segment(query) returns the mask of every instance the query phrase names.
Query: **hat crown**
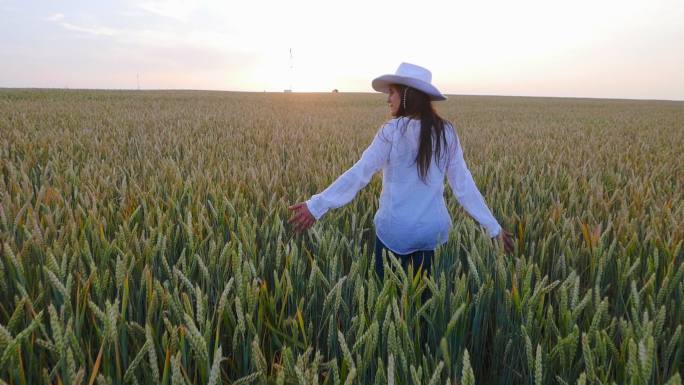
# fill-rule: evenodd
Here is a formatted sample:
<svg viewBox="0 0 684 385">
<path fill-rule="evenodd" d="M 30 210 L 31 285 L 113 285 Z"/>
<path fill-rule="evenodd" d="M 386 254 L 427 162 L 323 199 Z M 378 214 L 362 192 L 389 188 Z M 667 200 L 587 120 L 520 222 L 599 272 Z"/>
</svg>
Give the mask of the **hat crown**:
<svg viewBox="0 0 684 385">
<path fill-rule="evenodd" d="M 427 83 L 431 83 L 432 75 L 430 71 L 423 67 L 416 65 L 410 63 L 402 62 L 396 70 L 395 75 L 410 78 L 412 78 L 423 81 Z"/>
</svg>

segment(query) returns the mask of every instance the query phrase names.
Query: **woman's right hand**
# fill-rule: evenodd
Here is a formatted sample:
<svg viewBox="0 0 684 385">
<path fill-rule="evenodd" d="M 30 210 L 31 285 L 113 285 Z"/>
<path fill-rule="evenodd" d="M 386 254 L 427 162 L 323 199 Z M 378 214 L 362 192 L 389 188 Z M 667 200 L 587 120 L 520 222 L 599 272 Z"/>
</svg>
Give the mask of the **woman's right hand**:
<svg viewBox="0 0 684 385">
<path fill-rule="evenodd" d="M 500 244 L 502 244 L 504 248 L 505 253 L 508 254 L 512 254 L 514 250 L 514 243 L 512 239 L 511 234 L 507 231 L 503 229 L 502 229 L 497 237 L 496 237 Z"/>
</svg>

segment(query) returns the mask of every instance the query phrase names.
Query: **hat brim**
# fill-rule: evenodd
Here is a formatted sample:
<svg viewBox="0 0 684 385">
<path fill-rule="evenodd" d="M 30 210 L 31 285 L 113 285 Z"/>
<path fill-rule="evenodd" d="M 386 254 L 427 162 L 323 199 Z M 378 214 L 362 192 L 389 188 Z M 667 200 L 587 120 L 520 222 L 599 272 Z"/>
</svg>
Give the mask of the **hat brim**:
<svg viewBox="0 0 684 385">
<path fill-rule="evenodd" d="M 442 94 L 437 88 L 430 84 L 414 78 L 409 78 L 396 75 L 387 74 L 376 78 L 372 82 L 373 89 L 379 92 L 385 93 L 389 93 L 389 86 L 393 84 L 398 84 L 408 86 L 419 90 L 427 94 L 432 101 L 440 101 L 447 100 L 447 97 Z"/>
</svg>

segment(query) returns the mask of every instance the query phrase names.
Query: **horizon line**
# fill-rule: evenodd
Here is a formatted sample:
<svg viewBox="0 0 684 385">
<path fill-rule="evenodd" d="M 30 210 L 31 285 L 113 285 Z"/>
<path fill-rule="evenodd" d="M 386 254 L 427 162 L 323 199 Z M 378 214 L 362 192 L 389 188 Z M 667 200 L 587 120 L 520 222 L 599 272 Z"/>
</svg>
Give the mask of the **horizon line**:
<svg viewBox="0 0 684 385">
<path fill-rule="evenodd" d="M 57 87 L 10 87 L 0 86 L 0 90 L 52 90 L 75 91 L 126 91 L 130 92 L 165 91 L 211 92 L 241 93 L 260 94 L 266 93 L 273 94 L 333 94 L 333 91 L 300 91 L 292 90 L 270 91 L 266 90 L 260 91 L 229 90 L 219 89 L 168 88 L 79 88 Z M 442 93 L 447 96 L 473 96 L 496 97 L 535 98 L 577 99 L 608 100 L 639 101 L 683 102 L 684 98 L 680 99 L 647 98 L 615 97 L 572 96 L 542 95 L 522 95 L 500 94 L 470 94 Z M 343 91 L 336 89 L 337 93 L 352 94 L 382 94 L 378 92 L 366 91 Z"/>
</svg>

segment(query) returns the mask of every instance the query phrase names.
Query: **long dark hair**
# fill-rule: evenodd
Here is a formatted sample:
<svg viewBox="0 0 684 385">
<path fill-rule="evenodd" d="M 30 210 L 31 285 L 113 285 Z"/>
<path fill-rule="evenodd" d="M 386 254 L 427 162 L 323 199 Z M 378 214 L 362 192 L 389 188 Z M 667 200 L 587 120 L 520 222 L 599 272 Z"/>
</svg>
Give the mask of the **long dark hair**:
<svg viewBox="0 0 684 385">
<path fill-rule="evenodd" d="M 434 156 L 436 164 L 439 161 L 442 151 L 447 151 L 447 141 L 445 131 L 445 123 L 448 123 L 435 110 L 428 95 L 425 93 L 414 88 L 402 85 L 394 85 L 399 92 L 400 98 L 400 104 L 396 114 L 397 117 L 403 117 L 416 118 L 420 119 L 421 125 L 419 145 L 416 161 L 417 169 L 421 180 L 425 183 L 427 175 L 433 156 Z M 434 141 L 434 155 L 433 152 L 433 139 Z"/>
</svg>

